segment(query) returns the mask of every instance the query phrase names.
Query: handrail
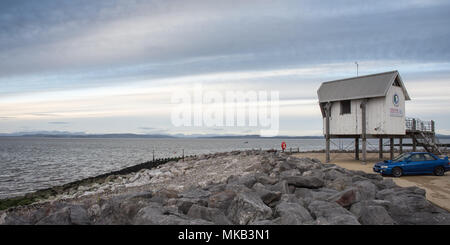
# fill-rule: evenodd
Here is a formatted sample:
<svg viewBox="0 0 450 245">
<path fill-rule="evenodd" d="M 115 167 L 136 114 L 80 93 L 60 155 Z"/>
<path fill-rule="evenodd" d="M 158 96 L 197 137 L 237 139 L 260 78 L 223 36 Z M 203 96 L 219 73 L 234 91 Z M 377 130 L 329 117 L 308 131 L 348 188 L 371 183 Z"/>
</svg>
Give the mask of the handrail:
<svg viewBox="0 0 450 245">
<path fill-rule="evenodd" d="M 406 126 L 406 130 L 413 131 L 430 132 L 434 132 L 434 121 L 432 120 L 428 121 L 424 121 L 417 118 L 406 118 L 405 122 Z"/>
</svg>

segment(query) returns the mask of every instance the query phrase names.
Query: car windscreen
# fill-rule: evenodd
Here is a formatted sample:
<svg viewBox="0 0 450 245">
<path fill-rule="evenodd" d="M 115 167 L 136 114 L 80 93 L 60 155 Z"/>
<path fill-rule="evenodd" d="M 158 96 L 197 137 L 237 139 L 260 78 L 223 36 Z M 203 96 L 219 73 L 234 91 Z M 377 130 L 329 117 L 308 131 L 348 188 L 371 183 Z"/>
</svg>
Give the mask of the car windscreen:
<svg viewBox="0 0 450 245">
<path fill-rule="evenodd" d="M 396 157 L 391 161 L 395 162 L 399 162 L 403 161 L 411 155 L 410 153 L 404 153 Z"/>
</svg>

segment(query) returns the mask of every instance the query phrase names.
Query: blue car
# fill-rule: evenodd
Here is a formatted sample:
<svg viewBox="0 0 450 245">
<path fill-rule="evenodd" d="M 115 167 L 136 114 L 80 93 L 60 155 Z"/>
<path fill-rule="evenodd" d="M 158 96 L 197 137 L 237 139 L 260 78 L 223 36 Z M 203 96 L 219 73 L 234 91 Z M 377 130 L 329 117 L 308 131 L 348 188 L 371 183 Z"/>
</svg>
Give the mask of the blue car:
<svg viewBox="0 0 450 245">
<path fill-rule="evenodd" d="M 404 153 L 398 156 L 392 160 L 385 160 L 385 161 L 376 163 L 373 168 L 374 172 L 380 173 L 383 175 L 392 175 L 395 177 L 399 177 L 403 175 L 412 174 L 428 174 L 433 173 L 434 175 L 441 176 L 445 174 L 445 172 L 450 170 L 448 156 L 442 159 L 438 157 L 433 154 L 426 152 L 413 152 L 409 153 Z"/>
</svg>

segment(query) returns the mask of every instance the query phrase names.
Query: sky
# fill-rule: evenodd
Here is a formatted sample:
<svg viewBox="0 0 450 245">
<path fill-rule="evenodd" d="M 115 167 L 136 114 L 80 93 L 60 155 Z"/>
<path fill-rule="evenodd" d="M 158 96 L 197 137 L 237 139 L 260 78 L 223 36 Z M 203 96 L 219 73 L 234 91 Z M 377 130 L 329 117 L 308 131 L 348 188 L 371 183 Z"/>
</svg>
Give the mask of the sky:
<svg viewBox="0 0 450 245">
<path fill-rule="evenodd" d="M 259 1 L 163 0 L 159 1 L 83 0 L 35 1 L 1 0 L 0 5 L 0 133 L 43 131 L 58 131 L 96 133 L 181 134 L 253 134 L 260 130 L 254 127 L 175 127 L 171 121 L 171 114 L 175 106 L 171 99 L 176 91 L 191 91 L 194 86 L 200 84 L 206 90 L 221 93 L 228 91 L 278 91 L 280 100 L 279 119 L 279 135 L 322 135 L 322 120 L 317 97 L 317 90 L 322 82 L 356 75 L 356 60 L 359 65 L 359 75 L 398 70 L 412 99 L 406 103 L 406 116 L 436 121 L 437 133 L 450 134 L 450 17 L 450 2 L 437 0 L 321 1 L 307 0 Z"/>
</svg>

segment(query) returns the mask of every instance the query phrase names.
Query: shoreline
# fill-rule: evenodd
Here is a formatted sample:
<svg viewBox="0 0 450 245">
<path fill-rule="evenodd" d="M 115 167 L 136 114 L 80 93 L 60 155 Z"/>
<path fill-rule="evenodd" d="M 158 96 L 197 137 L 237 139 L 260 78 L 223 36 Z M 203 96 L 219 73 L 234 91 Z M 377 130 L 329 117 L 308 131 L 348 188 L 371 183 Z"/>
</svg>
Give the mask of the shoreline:
<svg viewBox="0 0 450 245">
<path fill-rule="evenodd" d="M 150 170 L 156 168 L 169 162 L 176 161 L 183 159 L 195 158 L 198 155 L 192 155 L 183 157 L 181 156 L 157 159 L 132 166 L 91 177 L 73 181 L 65 184 L 59 185 L 30 192 L 23 195 L 0 199 L 0 211 L 19 206 L 48 201 L 52 197 L 72 192 L 86 186 L 104 183 L 111 176 L 115 177 L 126 176 L 126 175 L 136 173 L 144 169 Z M 311 154 L 321 160 L 324 160 L 313 154 L 321 154 L 325 152 L 325 150 L 294 151 L 291 149 L 286 149 L 285 152 L 275 149 L 253 149 L 249 150 L 238 150 L 226 152 L 219 152 L 206 154 L 202 154 L 202 156 L 208 157 L 220 154 L 243 152 L 258 152 L 281 153 L 294 156 L 298 154 L 300 155 L 307 156 Z M 350 154 L 354 152 L 351 150 L 331 150 L 330 153 L 335 154 Z M 450 207 L 439 202 L 435 204 L 449 211 L 450 211 Z M 398 182 L 404 186 L 410 186 L 415 184 L 404 184 L 409 181 L 399 181 L 394 178 L 394 181 Z M 345 166 L 343 167 L 352 170 L 362 170 L 362 169 Z M 372 150 L 368 150 L 367 153 L 378 153 L 378 151 Z M 371 161 L 368 165 L 374 164 Z M 426 188 L 423 185 L 418 187 Z M 387 150 L 383 153 L 389 153 Z"/>
<path fill-rule="evenodd" d="M 143 169 L 151 169 L 171 161 L 176 161 L 181 159 L 184 157 L 173 157 L 171 158 L 167 158 L 157 159 L 121 169 L 103 174 L 74 181 L 68 183 L 34 191 L 23 195 L 8 198 L 0 199 L 0 210 L 3 210 L 14 207 L 32 204 L 48 198 L 71 190 L 72 189 L 77 189 L 81 186 L 103 182 L 110 176 L 120 175 L 124 175 L 137 172 Z"/>
<path fill-rule="evenodd" d="M 188 224 L 205 225 L 223 224 L 236 225 L 271 225 L 282 224 L 297 225 L 301 224 L 312 225 L 328 224 L 332 225 L 387 224 L 450 224 L 450 213 L 427 201 L 425 197 L 425 190 L 417 187 L 400 187 L 390 179 L 385 179 L 377 174 L 349 170 L 334 164 L 326 164 L 315 158 L 301 158 L 285 153 L 265 151 L 233 151 L 233 152 L 209 154 L 165 163 L 149 169 L 144 169 L 124 175 L 109 176 L 101 183 L 93 183 L 72 190 L 34 204 L 13 207 L 0 212 L 0 224 L 18 225 L 31 224 L 41 225 L 46 224 L 131 224 L 172 225 Z"/>
</svg>

